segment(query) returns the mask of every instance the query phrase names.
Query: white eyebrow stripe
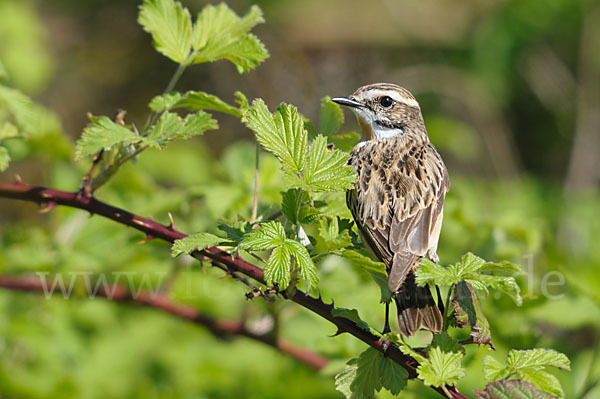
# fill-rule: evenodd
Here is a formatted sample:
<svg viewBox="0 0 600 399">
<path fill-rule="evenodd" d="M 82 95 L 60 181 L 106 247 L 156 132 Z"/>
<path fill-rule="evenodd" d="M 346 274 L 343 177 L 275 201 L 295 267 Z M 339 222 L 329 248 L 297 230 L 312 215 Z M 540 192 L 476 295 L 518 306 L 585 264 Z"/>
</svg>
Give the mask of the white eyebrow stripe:
<svg viewBox="0 0 600 399">
<path fill-rule="evenodd" d="M 386 90 L 373 90 L 369 92 L 374 96 L 372 97 L 388 96 L 398 103 L 402 103 L 408 106 L 418 108 L 420 109 L 418 102 L 416 100 L 408 98 L 402 96 L 397 92 Z"/>
</svg>

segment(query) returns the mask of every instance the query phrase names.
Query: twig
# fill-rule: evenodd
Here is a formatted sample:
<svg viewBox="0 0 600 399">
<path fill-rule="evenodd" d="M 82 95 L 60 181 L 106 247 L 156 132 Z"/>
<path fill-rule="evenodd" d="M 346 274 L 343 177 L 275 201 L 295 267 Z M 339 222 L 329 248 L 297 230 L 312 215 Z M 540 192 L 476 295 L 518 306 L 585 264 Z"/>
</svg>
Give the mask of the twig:
<svg viewBox="0 0 600 399">
<path fill-rule="evenodd" d="M 187 236 L 170 226 L 165 226 L 150 219 L 139 216 L 97 200 L 93 197 L 88 197 L 75 193 L 51 189 L 38 186 L 0 182 L 0 197 L 10 198 L 40 203 L 53 203 L 82 209 L 94 214 L 98 214 L 125 225 L 130 226 L 150 236 L 172 242 Z M 367 330 L 363 329 L 349 318 L 332 316 L 333 305 L 324 303 L 321 298 L 315 298 L 297 289 L 291 297 L 281 293 L 284 297 L 295 302 L 317 314 L 329 321 L 337 327 L 338 333 L 349 333 L 387 356 L 408 371 L 409 378 L 417 378 L 416 370 L 418 363 L 414 358 L 401 352 L 399 348 L 393 344 L 387 345 L 377 336 Z M 234 259 L 228 254 L 224 254 L 219 248 L 208 248 L 194 253 L 200 256 L 205 256 L 229 270 L 243 274 L 264 285 L 263 270 L 239 258 Z M 446 392 L 450 393 L 450 398 L 457 399 L 468 399 L 453 386 L 432 388 L 444 397 L 448 397 Z"/>
<path fill-rule="evenodd" d="M 319 370 L 327 365 L 328 359 L 284 340 L 276 339 L 271 335 L 257 333 L 247 328 L 242 322 L 217 319 L 200 312 L 194 308 L 172 302 L 164 293 L 155 294 L 144 292 L 134 295 L 124 285 L 114 285 L 109 287 L 100 287 L 94 295 L 111 301 L 135 304 L 160 310 L 175 316 L 205 327 L 216 337 L 222 339 L 231 339 L 237 336 L 241 336 L 261 342 L 273 347 L 291 356 L 313 368 Z M 0 276 L 0 288 L 40 294 L 45 292 L 45 288 L 40 279 L 32 276 Z"/>
</svg>

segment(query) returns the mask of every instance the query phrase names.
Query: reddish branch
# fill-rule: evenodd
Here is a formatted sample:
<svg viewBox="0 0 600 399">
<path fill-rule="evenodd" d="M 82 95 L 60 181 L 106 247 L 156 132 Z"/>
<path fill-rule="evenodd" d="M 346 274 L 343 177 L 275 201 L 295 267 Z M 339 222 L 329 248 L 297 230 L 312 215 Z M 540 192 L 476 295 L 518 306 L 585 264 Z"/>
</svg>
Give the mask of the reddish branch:
<svg viewBox="0 0 600 399">
<path fill-rule="evenodd" d="M 238 335 L 262 342 L 279 350 L 301 361 L 311 367 L 318 370 L 326 366 L 328 362 L 326 358 L 281 339 L 277 339 L 271 335 L 258 333 L 247 328 L 242 322 L 236 321 L 220 320 L 202 313 L 194 308 L 173 302 L 163 293 L 154 293 L 143 292 L 133 295 L 124 285 L 114 285 L 107 287 L 99 287 L 94 297 L 101 297 L 113 301 L 135 304 L 161 310 L 175 316 L 205 327 L 219 339 L 233 339 Z M 41 294 L 47 291 L 40 278 L 31 276 L 0 276 L 0 288 Z"/>
<path fill-rule="evenodd" d="M 0 197 L 4 197 L 34 202 L 52 207 L 56 205 L 64 205 L 85 210 L 93 214 L 98 214 L 118 222 L 132 227 L 146 234 L 148 238 L 157 238 L 170 242 L 186 237 L 186 234 L 177 231 L 173 225 L 165 226 L 150 219 L 141 217 L 97 200 L 92 196 L 77 192 L 68 192 L 36 186 L 27 185 L 20 182 L 14 183 L 0 182 Z M 399 348 L 392 344 L 386 347 L 377 335 L 361 328 L 351 320 L 346 318 L 332 316 L 331 311 L 334 305 L 329 305 L 323 302 L 321 298 L 314 298 L 297 289 L 294 294 L 288 298 L 333 323 L 337 328 L 339 333 L 346 332 L 356 337 L 387 356 L 407 370 L 410 378 L 417 377 L 416 369 L 418 362 L 413 358 L 401 352 Z M 209 248 L 192 254 L 199 259 L 210 258 L 214 264 L 220 265 L 230 273 L 240 273 L 264 284 L 263 270 L 239 258 L 234 259 L 228 254 L 216 248 Z M 452 399 L 467 399 L 455 387 L 445 386 Z M 433 388 L 443 396 L 448 397 L 442 388 Z"/>
</svg>

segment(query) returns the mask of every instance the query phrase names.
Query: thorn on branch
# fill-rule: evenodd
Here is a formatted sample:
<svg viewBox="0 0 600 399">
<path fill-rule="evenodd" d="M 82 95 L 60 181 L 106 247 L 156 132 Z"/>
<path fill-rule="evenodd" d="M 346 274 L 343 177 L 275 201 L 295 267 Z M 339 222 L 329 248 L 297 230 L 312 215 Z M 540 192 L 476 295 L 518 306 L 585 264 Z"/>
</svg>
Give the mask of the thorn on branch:
<svg viewBox="0 0 600 399">
<path fill-rule="evenodd" d="M 276 299 L 272 296 L 277 294 L 279 292 L 275 289 L 270 289 L 264 290 L 260 288 L 255 287 L 253 290 L 245 294 L 245 296 L 247 300 L 251 300 L 257 297 L 261 296 L 264 298 L 269 302 L 274 302 L 275 300 Z"/>
<path fill-rule="evenodd" d="M 153 236 L 149 234 L 147 234 L 145 238 L 145 239 L 142 240 L 137 242 L 137 244 L 144 244 L 156 238 L 156 237 Z"/>
<path fill-rule="evenodd" d="M 43 208 L 38 211 L 41 213 L 47 213 L 49 212 L 57 205 L 56 202 L 50 201 L 44 204 L 46 205 Z"/>
<path fill-rule="evenodd" d="M 174 231 L 177 229 L 175 229 L 173 217 L 171 213 L 169 211 L 168 214 L 170 222 L 169 226 L 167 226 L 167 230 L 168 229 L 172 231 Z"/>
<path fill-rule="evenodd" d="M 124 119 L 127 113 L 127 111 L 122 109 L 119 109 L 115 117 L 115 123 L 120 125 L 123 126 L 125 125 Z"/>
<path fill-rule="evenodd" d="M 23 182 L 19 174 L 15 174 L 15 183 L 18 185 L 23 185 Z"/>
<path fill-rule="evenodd" d="M 340 327 L 339 326 L 337 330 L 333 335 L 329 336 L 332 337 L 332 338 L 340 335 L 347 332 L 347 331 L 343 329 Z"/>
</svg>

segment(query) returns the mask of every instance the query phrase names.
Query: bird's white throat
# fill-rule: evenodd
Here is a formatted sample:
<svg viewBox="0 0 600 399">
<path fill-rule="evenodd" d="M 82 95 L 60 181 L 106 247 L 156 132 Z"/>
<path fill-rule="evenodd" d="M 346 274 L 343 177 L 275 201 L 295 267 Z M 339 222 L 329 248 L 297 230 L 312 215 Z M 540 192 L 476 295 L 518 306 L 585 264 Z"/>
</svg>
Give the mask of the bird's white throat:
<svg viewBox="0 0 600 399">
<path fill-rule="evenodd" d="M 367 110 L 357 109 L 353 109 L 356 115 L 363 131 L 363 136 L 368 139 L 383 139 L 392 137 L 404 134 L 404 130 L 400 128 L 394 127 L 388 127 L 382 126 L 376 123 L 374 114 Z"/>
</svg>

